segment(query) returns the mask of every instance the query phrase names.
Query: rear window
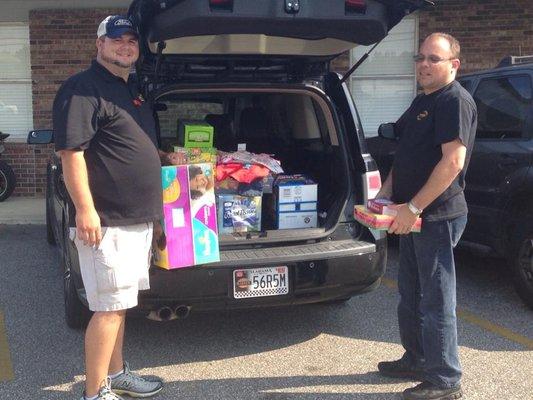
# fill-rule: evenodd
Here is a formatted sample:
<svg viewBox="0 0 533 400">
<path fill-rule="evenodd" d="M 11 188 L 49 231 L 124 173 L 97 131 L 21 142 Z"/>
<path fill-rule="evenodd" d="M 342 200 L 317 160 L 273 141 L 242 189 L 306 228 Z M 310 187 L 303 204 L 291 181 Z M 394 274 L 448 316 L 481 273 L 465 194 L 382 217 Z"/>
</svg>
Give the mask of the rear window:
<svg viewBox="0 0 533 400">
<path fill-rule="evenodd" d="M 531 78 L 527 75 L 515 75 L 506 77 L 490 78 L 481 80 L 474 94 L 474 98 L 478 109 L 478 124 L 477 139 L 518 139 L 530 137 L 533 129 L 533 115 L 532 102 L 533 94 Z"/>
<path fill-rule="evenodd" d="M 174 99 L 169 96 L 164 100 L 165 109 L 157 112 L 159 122 L 161 138 L 173 138 L 177 137 L 177 133 L 179 121 L 184 120 L 193 120 L 204 121 L 207 115 L 214 114 L 220 115 L 224 113 L 224 107 L 222 103 L 209 102 L 203 101 L 191 101 Z"/>
</svg>

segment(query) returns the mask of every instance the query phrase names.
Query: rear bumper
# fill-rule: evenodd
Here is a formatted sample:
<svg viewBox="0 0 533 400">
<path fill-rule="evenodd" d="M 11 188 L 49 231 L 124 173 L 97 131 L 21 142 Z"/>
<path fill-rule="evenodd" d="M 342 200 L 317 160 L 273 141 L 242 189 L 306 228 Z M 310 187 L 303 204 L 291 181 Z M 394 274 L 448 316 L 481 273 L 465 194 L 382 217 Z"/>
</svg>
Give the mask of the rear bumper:
<svg viewBox="0 0 533 400">
<path fill-rule="evenodd" d="M 320 302 L 351 297 L 371 290 L 376 287 L 385 271 L 387 253 L 385 240 L 379 240 L 376 244 L 351 240 L 344 240 L 285 247 L 279 247 L 268 249 L 235 250 L 221 252 L 221 262 L 202 266 L 167 271 L 153 266 L 150 271 L 151 290 L 139 292 L 139 305 L 130 312 L 136 314 L 146 314 L 164 307 L 174 308 L 185 305 L 192 311 L 205 311 L 291 305 Z M 235 299 L 233 295 L 233 270 L 251 267 L 275 266 L 288 265 L 289 277 L 289 291 L 287 295 L 242 299 Z"/>
</svg>

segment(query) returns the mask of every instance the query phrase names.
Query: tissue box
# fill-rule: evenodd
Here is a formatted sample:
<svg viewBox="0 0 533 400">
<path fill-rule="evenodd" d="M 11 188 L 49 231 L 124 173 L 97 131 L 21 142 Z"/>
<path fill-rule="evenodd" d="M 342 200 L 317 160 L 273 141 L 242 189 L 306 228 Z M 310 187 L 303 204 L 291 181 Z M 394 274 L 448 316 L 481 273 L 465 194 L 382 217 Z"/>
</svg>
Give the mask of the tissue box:
<svg viewBox="0 0 533 400">
<path fill-rule="evenodd" d="M 161 268 L 172 269 L 220 261 L 214 188 L 214 172 L 211 164 L 198 164 L 196 165 L 168 166 L 162 167 L 163 201 L 163 220 L 162 225 L 165 236 L 159 242 L 155 250 L 155 264 Z"/>
<path fill-rule="evenodd" d="M 213 148 L 214 127 L 202 121 L 183 120 L 178 122 L 178 141 L 181 146 L 188 148 Z"/>
<path fill-rule="evenodd" d="M 220 233 L 248 232 L 253 231 L 261 231 L 261 196 L 250 197 L 237 195 L 225 194 L 217 195 L 218 199 L 218 224 Z"/>
<path fill-rule="evenodd" d="M 317 184 L 313 181 L 303 175 L 279 175 L 274 182 L 273 191 L 276 206 L 275 211 L 276 229 L 317 228 Z"/>
<path fill-rule="evenodd" d="M 354 218 L 363 225 L 373 229 L 382 230 L 388 230 L 390 226 L 394 220 L 395 216 L 389 215 L 379 214 L 371 212 L 368 208 L 362 205 L 354 205 Z M 422 219 L 418 217 L 412 229 L 412 232 L 420 232 L 421 229 Z"/>
</svg>

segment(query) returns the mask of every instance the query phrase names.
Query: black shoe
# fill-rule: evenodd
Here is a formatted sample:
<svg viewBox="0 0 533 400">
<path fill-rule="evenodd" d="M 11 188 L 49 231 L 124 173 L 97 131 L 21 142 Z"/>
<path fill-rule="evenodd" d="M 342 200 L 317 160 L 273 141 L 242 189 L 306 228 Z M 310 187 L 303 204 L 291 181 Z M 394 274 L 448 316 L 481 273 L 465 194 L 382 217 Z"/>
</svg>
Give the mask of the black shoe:
<svg viewBox="0 0 533 400">
<path fill-rule="evenodd" d="M 387 361 L 378 363 L 378 370 L 380 374 L 387 377 L 405 379 L 417 381 L 423 381 L 423 373 L 422 369 L 414 367 L 402 359 L 394 361 Z"/>
<path fill-rule="evenodd" d="M 406 389 L 403 393 L 403 400 L 454 400 L 458 399 L 462 397 L 462 392 L 461 387 L 462 386 L 458 385 L 452 388 L 441 388 L 429 382 L 425 381 L 420 384 L 410 389 Z"/>
</svg>

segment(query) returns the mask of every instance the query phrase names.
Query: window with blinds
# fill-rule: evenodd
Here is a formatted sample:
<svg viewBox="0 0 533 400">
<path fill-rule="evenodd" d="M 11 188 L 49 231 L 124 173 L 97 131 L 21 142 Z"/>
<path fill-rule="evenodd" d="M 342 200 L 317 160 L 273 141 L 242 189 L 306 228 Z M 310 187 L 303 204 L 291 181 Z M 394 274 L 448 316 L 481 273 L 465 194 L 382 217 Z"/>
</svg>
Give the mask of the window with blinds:
<svg viewBox="0 0 533 400">
<path fill-rule="evenodd" d="M 32 92 L 30 58 L 29 27 L 23 24 L 10 24 L 0 23 L 0 131 L 10 134 L 14 137 L 25 137 L 33 127 L 32 100 Z"/>
<path fill-rule="evenodd" d="M 355 72 L 351 78 L 351 92 L 360 114 L 366 138 L 376 136 L 378 128 L 381 123 L 396 121 L 408 107 L 416 94 L 415 66 L 412 58 L 417 50 L 417 17 L 408 17 L 390 31 L 388 37 L 373 51 L 369 57 Z M 371 48 L 360 46 L 351 51 L 351 61 L 352 65 Z"/>
</svg>

